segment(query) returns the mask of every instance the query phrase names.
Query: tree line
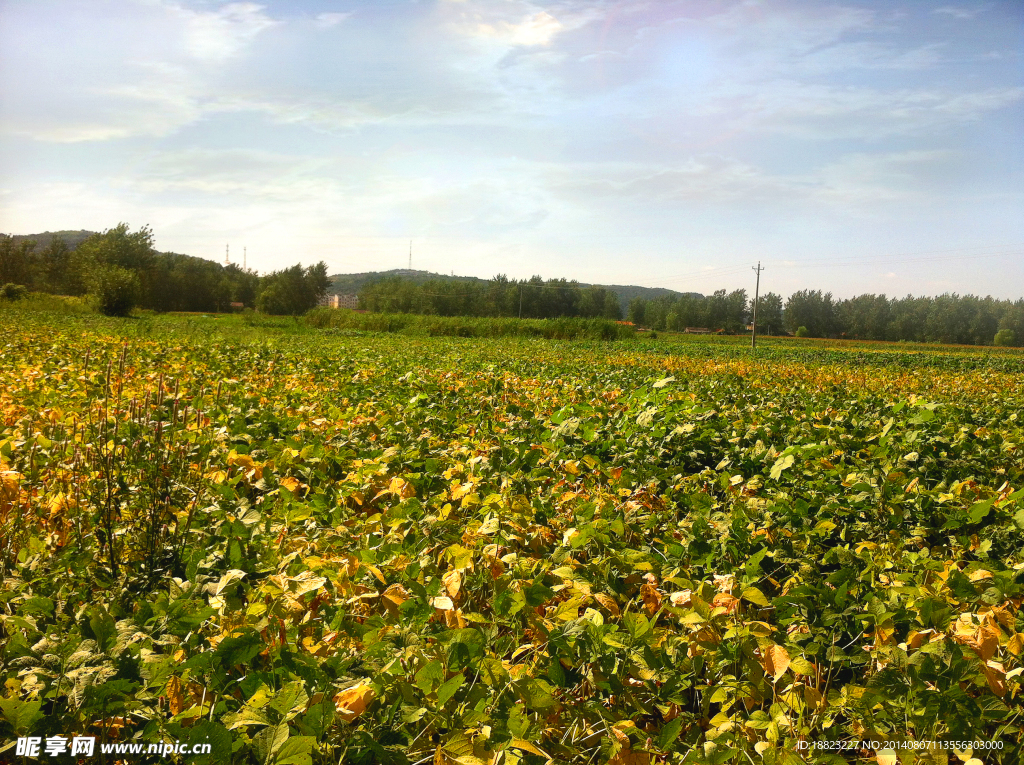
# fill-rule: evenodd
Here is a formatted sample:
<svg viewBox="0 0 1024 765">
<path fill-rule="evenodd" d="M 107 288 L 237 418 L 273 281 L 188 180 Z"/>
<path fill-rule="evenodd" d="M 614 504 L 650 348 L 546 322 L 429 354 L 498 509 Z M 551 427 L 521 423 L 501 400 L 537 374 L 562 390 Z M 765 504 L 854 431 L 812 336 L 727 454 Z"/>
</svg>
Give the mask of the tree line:
<svg viewBox="0 0 1024 765">
<path fill-rule="evenodd" d="M 432 279 L 419 284 L 398 276 L 389 276 L 364 285 L 359 293 L 360 307 L 373 312 L 420 314 L 442 316 L 514 317 L 545 319 L 565 317 L 621 319 L 621 309 L 617 295 L 610 290 L 596 286 L 581 286 L 578 282 L 535 276 L 528 280 L 512 280 L 500 274 L 488 282 L 470 282 L 452 279 Z"/>
<path fill-rule="evenodd" d="M 866 294 L 848 299 L 835 299 L 832 294 L 816 290 L 803 290 L 792 293 L 784 303 L 781 296 L 770 292 L 760 297 L 757 308 L 758 331 L 767 334 L 789 333 L 811 337 L 981 345 L 1024 345 L 1024 299 L 1014 301 L 949 293 L 935 297 L 890 298 L 883 294 Z M 654 300 L 634 299 L 629 305 L 628 316 L 636 324 L 658 330 L 682 331 L 687 327 L 701 327 L 735 332 L 743 329 L 752 318 L 752 306 L 744 289 L 728 293 L 721 290 L 710 296 L 664 296 Z"/>
<path fill-rule="evenodd" d="M 155 251 L 152 230 L 145 226 L 133 232 L 123 223 L 111 229 L 88 238 L 72 250 L 62 238 L 54 238 L 42 249 L 31 239 L 16 241 L 12 236 L 0 235 L 0 284 L 34 291 L 91 298 L 101 312 L 110 315 L 128 315 L 135 307 L 160 311 L 221 312 L 231 310 L 234 304 L 273 314 L 301 314 L 314 307 L 329 287 L 326 263 L 304 268 L 299 265 L 261 276 L 254 271 L 176 253 Z"/>
</svg>

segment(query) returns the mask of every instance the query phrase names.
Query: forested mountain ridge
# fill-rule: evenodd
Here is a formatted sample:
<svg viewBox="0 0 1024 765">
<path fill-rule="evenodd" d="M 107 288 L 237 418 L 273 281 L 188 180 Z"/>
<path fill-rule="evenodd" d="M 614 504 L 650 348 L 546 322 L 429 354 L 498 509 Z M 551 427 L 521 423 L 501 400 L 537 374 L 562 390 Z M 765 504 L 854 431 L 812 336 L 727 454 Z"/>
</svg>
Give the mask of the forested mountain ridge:
<svg viewBox="0 0 1024 765">
<path fill-rule="evenodd" d="M 86 230 L 63 230 L 53 232 L 47 231 L 39 234 L 17 235 L 11 235 L 12 242 L 16 245 L 23 241 L 34 241 L 37 248 L 42 249 L 48 248 L 55 239 L 62 239 L 68 250 L 73 250 L 90 237 L 100 233 Z"/>
<path fill-rule="evenodd" d="M 397 278 L 417 284 L 438 280 L 461 281 L 481 285 L 489 284 L 492 280 L 475 277 L 443 274 L 420 270 L 400 269 L 332 275 L 330 293 L 335 294 L 359 294 L 365 286 L 386 279 Z M 624 307 L 636 298 L 651 300 L 668 296 L 681 297 L 685 295 L 703 297 L 700 293 L 690 292 L 684 293 L 661 287 L 647 287 L 635 285 L 604 285 L 579 282 L 580 287 L 599 287 L 615 294 L 620 305 Z"/>
</svg>

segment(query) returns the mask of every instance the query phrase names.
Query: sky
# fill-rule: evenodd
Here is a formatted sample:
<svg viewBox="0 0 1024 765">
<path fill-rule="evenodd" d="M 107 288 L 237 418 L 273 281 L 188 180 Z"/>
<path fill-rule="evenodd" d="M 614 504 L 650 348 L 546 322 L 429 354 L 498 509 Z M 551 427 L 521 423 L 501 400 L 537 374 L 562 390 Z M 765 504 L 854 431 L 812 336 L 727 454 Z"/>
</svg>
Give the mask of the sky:
<svg viewBox="0 0 1024 765">
<path fill-rule="evenodd" d="M 755 290 L 753 266 L 762 263 L 761 292 L 820 288 L 837 296 L 969 293 L 1015 299 L 1024 296 L 1024 8 L 1020 0 L 832 2 L 804 0 L 558 0 L 408 0 L 234 2 L 150 0 L 0 0 L 0 231 L 14 234 L 149 225 L 158 249 L 223 261 L 226 251 L 261 272 L 325 260 L 332 274 L 406 268 L 411 244 L 413 268 L 460 275 L 561 278 L 709 293 L 719 288 Z"/>
</svg>

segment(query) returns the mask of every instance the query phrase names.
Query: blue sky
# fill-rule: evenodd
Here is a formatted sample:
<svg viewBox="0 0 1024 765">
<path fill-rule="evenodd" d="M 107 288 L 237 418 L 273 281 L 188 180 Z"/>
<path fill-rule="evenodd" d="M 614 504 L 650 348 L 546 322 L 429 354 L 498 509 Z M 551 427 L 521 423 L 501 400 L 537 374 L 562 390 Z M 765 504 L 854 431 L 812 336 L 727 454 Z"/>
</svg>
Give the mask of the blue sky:
<svg viewBox="0 0 1024 765">
<path fill-rule="evenodd" d="M 753 286 L 752 265 L 763 262 L 762 290 L 826 289 L 841 297 L 867 292 L 934 294 L 950 291 L 1017 298 L 1024 294 L 1024 4 L 1018 2 L 836 2 L 423 0 L 419 2 L 172 2 L 168 0 L 0 0 L 0 231 L 13 233 L 150 224 L 158 248 L 223 260 L 225 244 L 261 271 L 324 259 L 333 273 L 405 267 L 411 239 L 414 267 L 455 274 L 561 277 L 699 291 Z"/>
</svg>

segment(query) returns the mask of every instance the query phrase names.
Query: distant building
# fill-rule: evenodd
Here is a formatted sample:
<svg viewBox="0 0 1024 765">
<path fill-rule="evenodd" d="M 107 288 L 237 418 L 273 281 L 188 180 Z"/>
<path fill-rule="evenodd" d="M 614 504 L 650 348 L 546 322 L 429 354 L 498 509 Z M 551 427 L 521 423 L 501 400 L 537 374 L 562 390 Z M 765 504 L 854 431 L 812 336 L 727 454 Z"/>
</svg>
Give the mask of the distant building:
<svg viewBox="0 0 1024 765">
<path fill-rule="evenodd" d="M 319 306 L 328 307 L 336 309 L 340 308 L 353 309 L 357 309 L 359 305 L 358 295 L 349 294 L 341 295 L 335 294 L 333 295 L 324 295 L 319 302 Z"/>
<path fill-rule="evenodd" d="M 687 327 L 683 330 L 685 334 L 710 334 L 711 330 L 707 328 L 701 327 Z"/>
</svg>

